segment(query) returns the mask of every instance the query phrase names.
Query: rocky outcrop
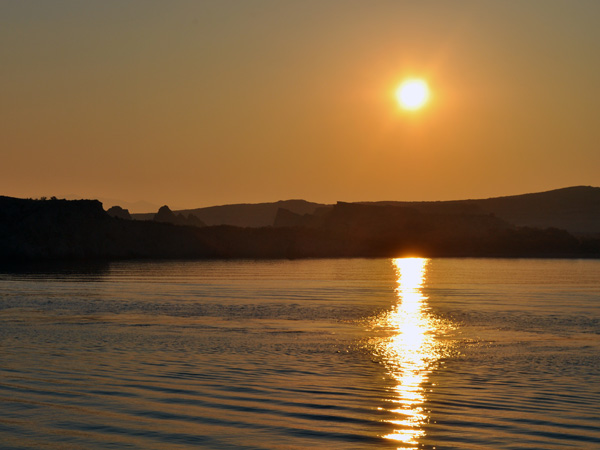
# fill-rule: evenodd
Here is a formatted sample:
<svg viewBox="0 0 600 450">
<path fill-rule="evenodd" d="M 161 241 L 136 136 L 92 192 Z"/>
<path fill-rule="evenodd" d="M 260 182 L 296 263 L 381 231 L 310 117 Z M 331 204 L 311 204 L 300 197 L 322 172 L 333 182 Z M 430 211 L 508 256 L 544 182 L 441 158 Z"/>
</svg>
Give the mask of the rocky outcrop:
<svg viewBox="0 0 600 450">
<path fill-rule="evenodd" d="M 127 220 L 132 220 L 129 210 L 123 208 L 119 206 L 113 206 L 107 210 L 107 214 L 112 217 Z"/>
<path fill-rule="evenodd" d="M 192 214 L 189 214 L 186 218 L 182 213 L 176 214 L 170 210 L 170 209 L 166 204 L 160 208 L 156 214 L 153 219 L 156 222 L 164 223 L 168 223 L 176 225 L 190 226 L 201 227 L 206 226 L 202 221 Z"/>
<path fill-rule="evenodd" d="M 163 205 L 158 211 L 155 215 L 153 219 L 155 222 L 170 223 L 176 223 L 177 217 L 170 209 L 167 205 Z"/>
</svg>

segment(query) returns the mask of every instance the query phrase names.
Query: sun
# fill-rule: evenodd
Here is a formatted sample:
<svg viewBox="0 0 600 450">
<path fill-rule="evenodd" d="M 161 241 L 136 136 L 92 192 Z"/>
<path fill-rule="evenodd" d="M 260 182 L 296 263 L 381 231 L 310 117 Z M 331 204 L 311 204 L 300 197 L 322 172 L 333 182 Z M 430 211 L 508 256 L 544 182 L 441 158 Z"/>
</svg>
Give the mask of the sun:
<svg viewBox="0 0 600 450">
<path fill-rule="evenodd" d="M 396 90 L 396 97 L 399 104 L 403 109 L 411 110 L 415 110 L 419 109 L 425 105 L 429 98 L 429 89 L 427 83 L 421 79 L 411 79 L 403 82 Z"/>
</svg>

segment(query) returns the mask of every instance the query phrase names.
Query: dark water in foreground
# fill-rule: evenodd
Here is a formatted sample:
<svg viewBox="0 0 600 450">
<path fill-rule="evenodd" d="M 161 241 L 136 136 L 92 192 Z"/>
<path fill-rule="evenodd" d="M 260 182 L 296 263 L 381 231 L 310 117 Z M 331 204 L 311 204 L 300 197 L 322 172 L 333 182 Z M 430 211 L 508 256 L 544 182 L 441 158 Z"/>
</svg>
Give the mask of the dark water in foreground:
<svg viewBox="0 0 600 450">
<path fill-rule="evenodd" d="M 41 267 L 0 271 L 0 449 L 173 449 L 196 448 L 233 449 L 371 448 L 504 449 L 600 449 L 600 261 L 456 259 L 342 260 L 203 262 L 124 262 L 95 266 Z"/>
</svg>

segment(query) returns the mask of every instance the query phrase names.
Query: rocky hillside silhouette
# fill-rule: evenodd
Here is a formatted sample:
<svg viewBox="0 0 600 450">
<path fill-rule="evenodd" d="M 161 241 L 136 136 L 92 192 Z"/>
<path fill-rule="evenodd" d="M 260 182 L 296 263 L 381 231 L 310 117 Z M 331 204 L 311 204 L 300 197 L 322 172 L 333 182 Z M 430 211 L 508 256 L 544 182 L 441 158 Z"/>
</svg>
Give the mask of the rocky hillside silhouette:
<svg viewBox="0 0 600 450">
<path fill-rule="evenodd" d="M 207 225 L 199 219 L 195 214 L 188 213 L 185 217 L 183 213 L 174 214 L 167 205 L 163 205 L 153 217 L 153 221 L 163 223 L 169 223 L 177 225 L 185 225 L 189 226 L 202 227 Z"/>
<path fill-rule="evenodd" d="M 301 214 L 279 208 L 275 221 L 281 226 L 259 227 L 239 227 L 227 225 L 197 227 L 170 223 L 180 217 L 164 206 L 157 215 L 159 220 L 141 221 L 114 217 L 104 211 L 100 202 L 92 200 L 37 200 L 0 197 L 0 261 L 60 259 L 169 258 L 294 258 L 317 257 L 394 257 L 413 254 L 424 256 L 563 257 L 600 257 L 600 237 L 576 236 L 566 231 L 555 228 L 518 227 L 492 213 L 482 213 L 480 208 L 462 205 L 460 209 L 430 208 L 426 210 L 394 204 L 363 204 L 341 203 L 325 208 L 316 209 L 310 214 Z"/>
<path fill-rule="evenodd" d="M 335 242 L 343 242 L 349 255 L 377 256 L 381 255 L 413 253 L 424 255 L 449 256 L 508 256 L 515 255 L 560 256 L 579 251 L 581 241 L 565 231 L 553 228 L 545 229 L 535 229 L 527 227 L 516 227 L 492 214 L 462 211 L 461 213 L 435 211 L 423 212 L 416 208 L 391 205 L 353 204 L 340 202 L 327 211 L 311 215 L 295 216 L 298 229 L 309 229 L 328 236 Z M 291 211 L 280 210 L 276 222 L 285 229 L 294 222 Z"/>
<path fill-rule="evenodd" d="M 410 207 L 423 213 L 456 214 L 491 214 L 513 225 L 537 228 L 559 228 L 578 235 L 600 235 L 600 187 L 578 186 L 538 193 L 483 199 L 427 202 L 400 202 L 396 201 L 360 202 L 367 205 Z M 175 211 L 174 214 L 195 215 L 207 225 L 230 225 L 243 227 L 286 226 L 303 226 L 303 216 L 307 216 L 306 220 L 310 221 L 309 216 L 320 215 L 333 208 L 333 205 L 313 203 L 302 200 L 289 200 L 270 203 L 226 205 L 221 206 Z M 153 220 L 155 214 L 132 214 L 133 219 L 144 220 Z"/>
<path fill-rule="evenodd" d="M 600 234 L 600 187 L 582 186 L 571 187 L 538 193 L 534 193 L 485 199 L 431 202 L 373 202 L 369 204 L 378 205 L 410 206 L 423 212 L 474 213 L 492 214 L 514 225 L 544 228 L 552 227 L 566 230 L 571 233 L 583 235 Z"/>
<path fill-rule="evenodd" d="M 308 202 L 304 200 L 287 200 L 270 203 L 246 204 L 235 204 L 174 211 L 175 214 L 192 215 L 199 219 L 208 226 L 221 225 L 228 225 L 244 227 L 261 227 L 273 225 L 278 209 L 283 208 L 298 214 L 310 214 L 314 213 L 316 209 L 325 205 Z M 154 214 L 132 214 L 133 218 L 139 220 L 153 220 Z"/>
<path fill-rule="evenodd" d="M 102 258 L 189 257 L 210 256 L 210 248 L 194 235 L 195 227 L 180 227 L 168 224 L 127 220 L 113 217 L 103 210 L 101 202 L 94 200 L 37 200 L 0 197 L 0 259 L 7 261 L 19 259 Z"/>
</svg>

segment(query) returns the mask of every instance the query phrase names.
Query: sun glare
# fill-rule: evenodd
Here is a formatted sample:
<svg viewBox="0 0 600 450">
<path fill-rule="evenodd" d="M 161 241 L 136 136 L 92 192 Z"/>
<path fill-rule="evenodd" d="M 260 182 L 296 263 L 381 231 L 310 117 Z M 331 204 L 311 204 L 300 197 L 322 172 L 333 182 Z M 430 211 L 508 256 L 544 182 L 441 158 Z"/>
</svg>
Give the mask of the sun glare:
<svg viewBox="0 0 600 450">
<path fill-rule="evenodd" d="M 418 79 L 411 79 L 403 82 L 396 90 L 396 97 L 399 104 L 403 109 L 412 110 L 420 109 L 422 107 L 426 104 L 429 98 L 429 89 L 427 84 L 424 80 Z"/>
<path fill-rule="evenodd" d="M 451 324 L 437 318 L 430 313 L 429 298 L 424 294 L 430 262 L 427 258 L 398 258 L 392 260 L 397 279 L 396 300 L 388 312 L 378 316 L 373 321 L 373 330 L 382 333 L 379 338 L 372 341 L 375 345 L 374 355 L 380 357 L 394 386 L 390 392 L 388 407 L 380 407 L 390 413 L 385 420 L 389 425 L 388 432 L 381 437 L 394 441 L 398 450 L 406 450 L 420 448 L 425 435 L 430 418 L 428 403 L 432 375 L 448 348 L 440 337 L 452 329 Z"/>
</svg>

